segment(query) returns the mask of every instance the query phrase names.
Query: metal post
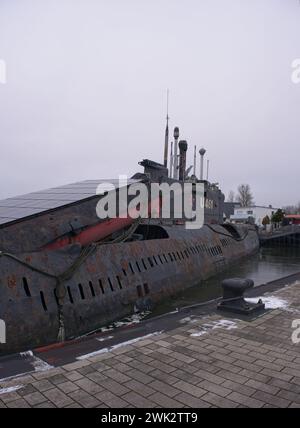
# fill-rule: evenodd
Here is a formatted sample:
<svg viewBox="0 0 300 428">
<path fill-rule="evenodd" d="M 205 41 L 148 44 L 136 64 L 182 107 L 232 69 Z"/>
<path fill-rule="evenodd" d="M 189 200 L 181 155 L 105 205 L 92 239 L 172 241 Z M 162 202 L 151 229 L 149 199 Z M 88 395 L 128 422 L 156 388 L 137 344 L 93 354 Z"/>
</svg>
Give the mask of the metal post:
<svg viewBox="0 0 300 428">
<path fill-rule="evenodd" d="M 204 177 L 204 156 L 206 152 L 207 151 L 203 148 L 199 151 L 200 157 L 200 180 L 203 181 Z"/>
<path fill-rule="evenodd" d="M 174 179 L 178 179 L 179 174 L 178 167 L 178 147 L 179 133 L 179 129 L 177 126 L 174 130 L 174 137 L 175 143 L 174 152 L 174 156 L 173 169 L 174 167 L 173 173 L 173 177 Z"/>
</svg>

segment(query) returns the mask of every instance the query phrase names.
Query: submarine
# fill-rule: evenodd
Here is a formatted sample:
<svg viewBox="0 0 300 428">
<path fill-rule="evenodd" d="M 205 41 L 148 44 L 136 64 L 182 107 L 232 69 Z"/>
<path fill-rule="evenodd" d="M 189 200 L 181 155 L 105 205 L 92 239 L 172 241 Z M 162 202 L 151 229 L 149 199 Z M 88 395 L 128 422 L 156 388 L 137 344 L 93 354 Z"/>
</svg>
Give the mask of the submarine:
<svg viewBox="0 0 300 428">
<path fill-rule="evenodd" d="M 221 272 L 229 266 L 258 251 L 259 240 L 255 225 L 236 225 L 223 222 L 224 204 L 224 195 L 217 184 L 211 183 L 203 178 L 203 158 L 206 150 L 200 150 L 201 169 L 199 178 L 196 177 L 196 151 L 194 161 L 194 172 L 190 177 L 186 165 L 187 142 L 179 140 L 179 129 L 175 127 L 169 167 L 168 166 L 168 127 L 165 140 L 164 163 L 158 163 L 145 158 L 140 164 L 145 171 L 136 174 L 124 184 L 117 180 L 87 180 L 0 201 L 0 320 L 5 323 L 6 333 L 5 343 L 0 343 L 0 355 L 7 354 L 67 341 L 87 334 L 135 312 L 150 311 L 158 303 L 175 295 L 186 288 L 201 284 L 206 279 Z M 203 189 L 203 226 L 196 229 L 186 228 L 187 218 L 176 216 L 174 209 L 166 220 L 160 216 L 144 218 L 132 218 L 128 215 L 112 218 L 100 219 L 97 213 L 97 206 L 104 196 L 97 193 L 97 187 L 114 184 L 117 194 L 130 187 L 154 184 L 190 184 L 194 189 L 199 183 Z"/>
</svg>

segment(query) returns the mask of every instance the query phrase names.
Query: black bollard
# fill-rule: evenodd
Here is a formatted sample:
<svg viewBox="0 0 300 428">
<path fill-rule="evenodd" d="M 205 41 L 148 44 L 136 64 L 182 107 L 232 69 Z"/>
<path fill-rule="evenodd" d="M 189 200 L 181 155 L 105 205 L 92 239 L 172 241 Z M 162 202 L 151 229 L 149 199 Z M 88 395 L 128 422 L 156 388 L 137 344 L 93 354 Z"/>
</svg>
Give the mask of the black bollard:
<svg viewBox="0 0 300 428">
<path fill-rule="evenodd" d="M 244 293 L 249 289 L 254 288 L 254 282 L 250 279 L 233 278 L 222 281 L 223 294 L 223 298 L 222 302 L 218 305 L 218 309 L 221 310 L 236 313 L 245 315 L 249 315 L 259 311 L 263 311 L 266 307 L 260 299 L 257 304 L 247 302 L 244 298 Z"/>
</svg>

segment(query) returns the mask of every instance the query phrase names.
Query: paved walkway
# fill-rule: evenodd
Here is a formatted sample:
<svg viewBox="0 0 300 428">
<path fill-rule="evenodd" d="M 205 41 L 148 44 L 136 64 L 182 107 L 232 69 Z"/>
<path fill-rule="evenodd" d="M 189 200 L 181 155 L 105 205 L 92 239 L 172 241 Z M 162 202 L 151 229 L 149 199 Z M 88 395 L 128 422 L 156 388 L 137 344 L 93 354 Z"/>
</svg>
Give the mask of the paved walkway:
<svg viewBox="0 0 300 428">
<path fill-rule="evenodd" d="M 182 320 L 180 327 L 166 333 L 159 333 L 144 339 L 97 354 L 91 355 L 74 363 L 42 372 L 37 372 L 8 381 L 0 381 L 0 407 L 148 407 L 166 407 L 171 408 L 194 407 L 300 407 L 300 344 L 296 345 L 292 343 L 292 321 L 300 318 L 300 282 L 274 293 L 270 303 L 280 307 L 251 322 L 243 321 L 225 317 L 221 314 L 214 314 L 204 317 L 191 316 Z"/>
</svg>

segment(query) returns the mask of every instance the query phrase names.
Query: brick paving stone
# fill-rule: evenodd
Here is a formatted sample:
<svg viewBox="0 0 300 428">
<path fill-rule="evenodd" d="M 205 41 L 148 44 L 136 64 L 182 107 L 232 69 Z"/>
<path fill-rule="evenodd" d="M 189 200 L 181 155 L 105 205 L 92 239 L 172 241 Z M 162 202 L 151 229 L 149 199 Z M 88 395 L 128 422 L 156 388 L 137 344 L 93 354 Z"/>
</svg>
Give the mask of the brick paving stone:
<svg viewBox="0 0 300 428">
<path fill-rule="evenodd" d="M 294 377 L 291 375 L 285 374 L 285 373 L 272 370 L 268 369 L 263 369 L 260 373 L 260 374 L 265 375 L 271 377 L 289 382 Z"/>
<path fill-rule="evenodd" d="M 29 408 L 31 407 L 28 402 L 23 399 L 19 399 L 17 400 L 8 402 L 7 405 L 8 408 Z"/>
<path fill-rule="evenodd" d="M 65 377 L 70 381 L 73 382 L 82 378 L 84 376 L 76 371 L 72 371 L 74 372 L 65 373 Z"/>
<path fill-rule="evenodd" d="M 97 372 L 102 372 L 106 370 L 110 369 L 110 367 L 109 365 L 110 361 L 105 361 L 105 365 L 101 360 L 100 362 L 92 363 L 90 365 L 93 369 L 99 371 Z M 118 360 L 116 358 L 117 363 L 115 364 L 118 364 Z"/>
<path fill-rule="evenodd" d="M 298 377 L 294 377 L 294 379 L 293 377 L 291 381 L 294 385 L 295 384 L 299 386 L 300 386 L 300 378 Z"/>
<path fill-rule="evenodd" d="M 101 384 L 102 389 L 105 389 L 114 393 L 118 393 L 119 396 L 121 396 L 131 391 L 126 387 L 115 381 L 111 379 L 108 379 L 104 381 Z"/>
<path fill-rule="evenodd" d="M 196 365 L 197 362 L 193 362 L 193 364 L 186 364 L 181 362 L 181 361 L 176 360 L 172 362 L 171 365 L 176 368 L 179 368 L 189 373 L 195 373 L 197 370 L 198 372 L 198 367 Z"/>
<path fill-rule="evenodd" d="M 227 371 L 228 372 L 236 373 L 237 374 L 242 371 L 242 368 L 235 365 L 234 365 L 227 363 L 219 361 L 215 361 L 213 364 L 213 368 L 214 368 L 218 371 L 221 369 L 223 369 Z M 216 373 L 215 371 L 214 373 Z"/>
<path fill-rule="evenodd" d="M 72 382 L 68 381 L 57 385 L 60 390 L 66 394 L 70 394 L 68 393 L 73 392 L 78 389 L 79 389 L 79 386 Z"/>
<path fill-rule="evenodd" d="M 282 370 L 282 373 L 289 375 L 291 375 L 293 377 L 299 377 L 300 375 L 300 371 L 297 369 L 292 369 L 288 367 Z"/>
<path fill-rule="evenodd" d="M 180 378 L 180 380 L 196 386 L 199 382 L 199 378 L 198 377 L 193 375 L 194 374 L 186 373 L 185 371 L 181 370 L 177 370 L 175 374 L 177 379 L 176 380 L 177 383 Z"/>
<path fill-rule="evenodd" d="M 113 368 L 119 372 L 126 374 L 128 371 L 132 370 L 132 367 L 126 364 L 122 363 L 121 363 L 117 361 L 114 365 Z"/>
<path fill-rule="evenodd" d="M 156 407 L 156 405 L 154 402 L 153 403 L 149 397 L 145 398 L 139 394 L 136 393 L 132 391 L 128 392 L 130 393 L 125 394 L 122 398 L 134 407 L 143 408 L 152 408 Z"/>
<path fill-rule="evenodd" d="M 209 381 L 206 380 L 201 382 L 197 385 L 204 391 L 213 393 L 222 397 L 225 397 L 231 393 L 231 390 L 224 387 L 220 385 L 218 385 Z"/>
<path fill-rule="evenodd" d="M 253 372 L 259 373 L 262 371 L 262 367 L 258 366 L 257 366 L 253 363 L 251 364 L 247 362 L 240 360 L 236 360 L 233 365 L 234 366 L 235 366 L 241 370 L 240 373 L 242 370 L 242 369 L 246 370 L 250 370 Z"/>
<path fill-rule="evenodd" d="M 170 367 L 161 362 L 157 361 L 153 361 L 149 363 L 150 365 L 140 362 L 136 360 L 134 360 L 128 364 L 135 369 L 139 370 L 144 373 L 148 374 L 149 373 L 153 370 L 153 366 L 150 366 L 154 363 L 156 363 L 156 365 L 159 365 L 167 367 Z M 155 365 L 154 366 L 155 368 Z"/>
<path fill-rule="evenodd" d="M 29 405 L 33 406 L 41 403 L 45 401 L 45 397 L 39 392 L 34 392 L 27 395 L 24 395 L 23 397 Z"/>
<path fill-rule="evenodd" d="M 92 381 L 95 382 L 101 386 L 101 383 L 105 380 L 107 380 L 107 378 L 104 374 L 104 372 L 102 372 L 94 371 L 94 372 L 87 374 L 86 378 L 87 378 Z"/>
<path fill-rule="evenodd" d="M 234 358 L 235 360 L 242 361 L 246 362 L 250 364 L 254 363 L 256 360 L 256 358 L 255 358 L 248 353 L 247 354 L 243 354 L 236 352 L 232 352 L 231 354 L 230 352 L 230 357 Z"/>
<path fill-rule="evenodd" d="M 237 392 L 250 397 L 251 396 L 255 393 L 256 390 L 253 388 L 249 386 L 246 385 L 248 384 L 243 385 L 230 380 L 226 380 L 222 385 L 223 387 L 228 389 L 232 391 L 233 392 Z"/>
<path fill-rule="evenodd" d="M 128 382 L 130 379 L 130 377 L 129 377 L 123 373 L 117 371 L 117 370 L 112 369 L 104 372 L 104 375 L 122 384 L 123 383 Z"/>
<path fill-rule="evenodd" d="M 180 393 L 180 391 L 174 387 L 163 382 L 156 380 L 155 381 L 150 383 L 148 386 L 153 389 L 166 395 L 172 398 L 176 395 Z"/>
<path fill-rule="evenodd" d="M 138 370 L 134 369 L 131 370 L 131 371 L 127 373 L 129 377 L 130 377 L 143 383 L 147 384 L 155 380 L 154 379 L 154 378 Z"/>
<path fill-rule="evenodd" d="M 272 376 L 267 376 L 266 374 L 258 373 L 254 371 L 250 370 L 253 368 L 251 366 L 251 369 L 246 369 L 242 370 L 239 374 L 248 378 L 249 379 L 253 379 L 262 382 L 267 383 L 270 381 L 271 377 Z"/>
<path fill-rule="evenodd" d="M 175 397 L 176 401 L 178 401 L 183 404 L 184 404 L 185 407 L 189 407 L 198 409 L 201 408 L 210 408 L 211 406 L 206 402 L 192 395 L 191 395 L 184 392 L 181 393 Z"/>
<path fill-rule="evenodd" d="M 50 382 L 54 385 L 58 385 L 58 384 L 66 382 L 68 379 L 62 374 L 57 374 L 59 375 L 55 375 L 48 378 L 49 382 Z"/>
<path fill-rule="evenodd" d="M 217 376 L 219 376 L 227 380 L 231 380 L 238 383 L 243 384 L 244 384 L 247 382 L 248 378 L 240 374 L 233 373 L 225 370 L 220 370 L 217 374 Z"/>
<path fill-rule="evenodd" d="M 257 360 L 255 363 L 255 364 L 260 366 L 269 370 L 278 371 L 278 372 L 282 371 L 284 367 L 276 364 L 267 362 L 262 360 Z"/>
<path fill-rule="evenodd" d="M 66 408 L 82 408 L 82 407 L 79 403 L 75 402 L 73 402 L 73 403 L 65 407 Z"/>
<path fill-rule="evenodd" d="M 181 380 L 175 384 L 174 383 L 174 387 L 184 392 L 197 398 L 199 398 L 207 392 L 206 390 L 187 382 Z"/>
<path fill-rule="evenodd" d="M 142 383 L 135 380 L 131 380 L 123 385 L 146 398 L 147 397 L 152 394 L 155 393 L 155 390 L 148 386 Z"/>
<path fill-rule="evenodd" d="M 140 355 L 135 358 L 135 360 L 147 364 L 157 357 L 161 358 L 161 360 L 167 362 L 167 363 L 173 360 L 173 359 L 166 356 L 157 352 L 153 352 L 151 355 L 151 357 L 147 355 L 141 353 Z"/>
<path fill-rule="evenodd" d="M 0 396 L 0 400 L 4 402 L 4 404 L 6 404 L 12 401 L 14 401 L 19 399 L 22 397 L 17 393 L 19 392 L 8 392 L 10 393 L 2 394 Z"/>
<path fill-rule="evenodd" d="M 195 360 L 195 358 L 192 358 L 182 353 L 177 352 L 173 352 L 172 355 L 173 358 L 183 362 L 189 364 L 193 363 Z"/>
<path fill-rule="evenodd" d="M 233 358 L 227 355 L 224 355 L 218 352 L 214 352 L 209 356 L 211 357 L 217 360 L 218 360 L 231 364 L 235 362 L 236 360 L 236 358 Z"/>
<path fill-rule="evenodd" d="M 163 394 L 164 393 L 157 392 L 149 397 L 150 400 L 157 404 L 161 407 L 166 408 L 180 408 L 184 407 L 183 403 L 181 403 L 178 401 L 168 396 Z"/>
<path fill-rule="evenodd" d="M 201 399 L 216 407 L 223 408 L 234 408 L 238 407 L 238 403 L 232 401 L 212 393 L 206 393 Z"/>
<path fill-rule="evenodd" d="M 37 381 L 32 384 L 33 387 L 40 392 L 44 392 L 45 391 L 53 388 L 53 384 L 46 379 L 45 380 Z"/>
<path fill-rule="evenodd" d="M 218 385 L 222 384 L 223 383 L 225 379 L 224 378 L 214 374 L 208 372 L 204 370 L 200 370 L 195 373 L 195 376 L 197 376 L 200 378 L 199 381 L 202 379 L 202 380 L 206 380 L 210 382 L 212 382 Z"/>
<path fill-rule="evenodd" d="M 277 387 L 263 383 L 264 382 L 260 382 L 250 379 L 252 380 L 247 381 L 245 385 L 254 388 L 254 389 L 268 393 L 272 395 L 276 395 L 279 391 L 280 389 Z"/>
<path fill-rule="evenodd" d="M 300 397 L 300 386 L 297 385 L 290 382 L 288 382 L 277 379 L 272 378 L 269 382 L 269 384 L 278 387 L 278 389 L 282 389 L 288 391 L 294 392 L 295 394 L 299 394 Z"/>
<path fill-rule="evenodd" d="M 95 395 L 95 398 L 106 405 L 111 408 L 122 408 L 127 407 L 128 403 L 121 398 L 114 394 L 109 391 L 102 391 L 102 392 Z"/>
<path fill-rule="evenodd" d="M 126 355 L 118 356 L 114 357 L 117 358 L 115 359 L 123 363 L 127 364 L 133 360 L 133 358 L 132 358 L 125 354 Z M 146 348 L 142 350 L 144 352 L 148 349 Z M 153 352 L 149 350 L 148 350 L 148 352 Z"/>
<path fill-rule="evenodd" d="M 290 391 L 282 390 L 276 395 L 279 397 L 292 402 L 297 403 L 300 407 L 300 395 L 296 393 Z"/>
<path fill-rule="evenodd" d="M 35 406 L 33 407 L 38 408 L 56 408 L 56 407 L 53 403 L 49 401 L 46 401 L 42 403 Z M 67 405 L 66 407 L 68 407 Z"/>
<path fill-rule="evenodd" d="M 277 396 L 271 395 L 261 391 L 257 391 L 252 397 L 253 398 L 261 401 L 268 404 L 273 405 L 279 408 L 288 408 L 292 401 L 284 399 Z"/>
<path fill-rule="evenodd" d="M 22 397 L 25 395 L 31 394 L 32 393 L 37 392 L 37 389 L 31 384 L 29 384 L 27 385 L 22 388 L 18 390 L 18 394 Z"/>
<path fill-rule="evenodd" d="M 78 372 L 84 376 L 86 376 L 86 375 L 94 372 L 94 369 L 90 363 L 89 365 L 78 369 Z"/>
<path fill-rule="evenodd" d="M 294 369 L 298 371 L 298 377 L 300 373 L 300 364 L 294 363 L 296 362 L 287 361 L 283 359 L 279 358 L 280 359 L 276 359 L 274 362 L 277 364 L 283 365 L 285 368 L 289 368 Z"/>
<path fill-rule="evenodd" d="M 170 365 L 168 365 L 160 361 L 154 360 L 148 364 L 151 366 L 152 366 L 152 370 L 151 369 L 148 373 L 154 369 L 155 368 L 167 373 L 171 373 L 175 371 L 175 367 Z"/>
<path fill-rule="evenodd" d="M 210 345 L 205 348 L 210 351 L 211 351 L 211 355 L 214 352 L 218 354 L 219 355 L 221 355 L 225 356 L 230 354 L 230 350 L 229 350 L 225 348 L 220 348 L 220 343 L 219 345 L 217 340 L 214 345 Z"/>
<path fill-rule="evenodd" d="M 93 396 L 82 390 L 78 390 L 69 394 L 69 397 L 77 403 L 79 403 L 82 407 L 87 408 L 93 408 L 99 406 L 101 403 L 98 399 Z"/>
<path fill-rule="evenodd" d="M 68 405 L 72 404 L 72 399 L 65 394 L 57 388 L 54 388 L 50 390 L 44 392 L 45 397 L 55 405 L 55 406 L 60 407 L 64 407 Z"/>
<path fill-rule="evenodd" d="M 232 401 L 247 407 L 254 408 L 261 408 L 264 406 L 264 402 L 257 400 L 248 396 L 246 396 L 237 392 L 232 392 L 231 394 L 227 396 L 227 399 L 229 399 Z"/>
<path fill-rule="evenodd" d="M 168 374 L 159 370 L 154 370 L 151 374 L 153 381 L 155 380 L 159 380 L 164 382 L 169 385 L 173 385 L 174 383 L 178 382 L 179 379 L 171 374 Z M 175 373 L 174 371 L 174 374 L 177 374 L 177 372 Z"/>
<path fill-rule="evenodd" d="M 83 390 L 92 395 L 96 395 L 95 394 L 100 392 L 103 391 L 103 387 L 87 378 L 82 378 L 84 379 L 80 379 L 74 383 L 79 388 L 83 389 Z"/>
<path fill-rule="evenodd" d="M 275 361 L 275 358 L 271 356 L 268 354 L 263 354 L 258 351 L 253 352 L 253 351 L 248 354 L 249 356 L 254 358 L 254 360 L 261 360 L 272 363 Z"/>
</svg>

